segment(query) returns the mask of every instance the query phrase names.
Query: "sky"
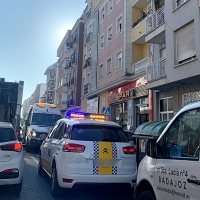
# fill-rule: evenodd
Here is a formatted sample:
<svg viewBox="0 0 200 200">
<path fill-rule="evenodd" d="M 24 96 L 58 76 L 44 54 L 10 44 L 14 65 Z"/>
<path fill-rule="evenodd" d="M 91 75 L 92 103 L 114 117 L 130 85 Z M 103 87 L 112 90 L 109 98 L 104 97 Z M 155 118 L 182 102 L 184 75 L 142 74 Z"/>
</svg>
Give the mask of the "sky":
<svg viewBox="0 0 200 200">
<path fill-rule="evenodd" d="M 0 78 L 5 78 L 6 81 L 13 82 L 19 82 L 20 80 L 24 81 L 23 101 L 31 96 L 31 94 L 35 91 L 37 84 L 46 83 L 46 75 L 44 75 L 47 68 L 58 60 L 57 54 L 57 50 L 64 36 L 68 29 L 72 29 L 77 20 L 82 14 L 86 6 L 85 0 L 0 0 Z"/>
</svg>

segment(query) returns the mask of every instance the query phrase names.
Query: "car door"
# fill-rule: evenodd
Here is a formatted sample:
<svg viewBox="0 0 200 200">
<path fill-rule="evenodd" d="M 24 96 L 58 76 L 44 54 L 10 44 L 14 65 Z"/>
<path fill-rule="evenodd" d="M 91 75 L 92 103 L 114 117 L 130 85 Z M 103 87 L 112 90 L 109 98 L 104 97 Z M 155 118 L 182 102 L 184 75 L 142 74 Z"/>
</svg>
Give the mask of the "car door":
<svg viewBox="0 0 200 200">
<path fill-rule="evenodd" d="M 51 143 L 53 139 L 55 134 L 56 134 L 57 128 L 59 124 L 59 122 L 57 122 L 54 126 L 49 134 L 41 146 L 41 159 L 42 165 L 46 171 L 50 174 L 51 172 L 51 165 L 50 160 L 51 152 L 50 143 Z"/>
<path fill-rule="evenodd" d="M 61 121 L 60 121 L 53 131 L 53 134 L 50 136 L 47 147 L 47 155 L 46 153 L 47 157 L 48 167 L 48 171 L 51 175 L 52 169 L 52 164 L 54 157 L 56 153 L 57 148 L 57 144 L 58 146 L 61 138 L 62 138 L 63 134 L 63 124 L 65 124 Z"/>
<path fill-rule="evenodd" d="M 168 199 L 175 200 L 179 200 L 186 199 L 195 200 L 199 199 L 200 183 L 200 173 L 199 148 L 199 144 L 200 138 L 195 138 L 194 133 L 200 121 L 200 110 L 192 110 L 184 113 L 177 117 L 168 130 L 163 138 L 158 143 L 158 151 L 160 147 L 160 154 L 161 158 L 156 160 L 155 173 L 155 188 L 157 195 L 156 194 L 157 199 L 168 200 Z M 198 144 L 195 142 L 198 141 Z"/>
</svg>

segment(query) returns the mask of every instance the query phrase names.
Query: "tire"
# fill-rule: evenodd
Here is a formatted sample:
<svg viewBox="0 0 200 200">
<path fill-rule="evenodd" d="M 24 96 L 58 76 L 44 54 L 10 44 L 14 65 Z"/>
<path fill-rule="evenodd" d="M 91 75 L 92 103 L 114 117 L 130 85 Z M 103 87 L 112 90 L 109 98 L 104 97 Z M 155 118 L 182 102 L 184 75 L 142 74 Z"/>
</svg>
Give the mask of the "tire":
<svg viewBox="0 0 200 200">
<path fill-rule="evenodd" d="M 41 177 L 42 176 L 45 174 L 44 168 L 43 170 L 41 163 L 41 159 L 39 155 L 38 169 L 38 173 Z"/>
<path fill-rule="evenodd" d="M 21 182 L 19 184 L 11 185 L 12 190 L 11 191 L 12 194 L 16 195 L 20 195 L 20 194 L 22 187 L 22 179 Z"/>
<path fill-rule="evenodd" d="M 143 191 L 140 195 L 138 199 L 139 200 L 156 200 L 154 193 L 150 190 L 145 190 L 147 191 Z"/>
<path fill-rule="evenodd" d="M 52 170 L 51 179 L 51 195 L 54 197 L 59 196 L 61 195 L 63 191 L 61 187 L 60 187 L 58 183 L 57 176 L 56 166 L 54 166 Z"/>
</svg>

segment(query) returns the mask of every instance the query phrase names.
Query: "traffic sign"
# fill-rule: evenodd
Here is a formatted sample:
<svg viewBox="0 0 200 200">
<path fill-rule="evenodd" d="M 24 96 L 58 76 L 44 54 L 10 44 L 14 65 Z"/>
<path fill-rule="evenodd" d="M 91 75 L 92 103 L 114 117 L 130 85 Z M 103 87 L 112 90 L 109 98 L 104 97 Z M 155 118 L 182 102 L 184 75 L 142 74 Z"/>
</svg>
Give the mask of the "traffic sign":
<svg viewBox="0 0 200 200">
<path fill-rule="evenodd" d="M 107 116 L 110 116 L 110 108 L 108 107 L 103 107 L 102 109 L 102 113 Z"/>
</svg>

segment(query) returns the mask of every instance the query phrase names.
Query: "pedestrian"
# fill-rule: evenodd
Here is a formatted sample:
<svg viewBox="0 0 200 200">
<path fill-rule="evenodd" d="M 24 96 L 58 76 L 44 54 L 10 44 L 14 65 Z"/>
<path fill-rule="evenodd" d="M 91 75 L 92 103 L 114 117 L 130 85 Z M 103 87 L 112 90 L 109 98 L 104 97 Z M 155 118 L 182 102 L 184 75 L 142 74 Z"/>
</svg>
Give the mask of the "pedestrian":
<svg viewBox="0 0 200 200">
<path fill-rule="evenodd" d="M 135 130 L 132 125 L 129 127 L 129 131 L 135 132 Z"/>
</svg>

